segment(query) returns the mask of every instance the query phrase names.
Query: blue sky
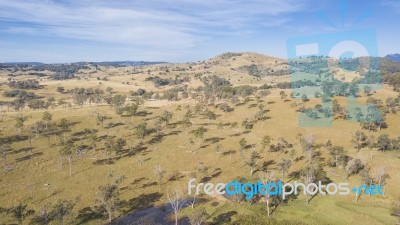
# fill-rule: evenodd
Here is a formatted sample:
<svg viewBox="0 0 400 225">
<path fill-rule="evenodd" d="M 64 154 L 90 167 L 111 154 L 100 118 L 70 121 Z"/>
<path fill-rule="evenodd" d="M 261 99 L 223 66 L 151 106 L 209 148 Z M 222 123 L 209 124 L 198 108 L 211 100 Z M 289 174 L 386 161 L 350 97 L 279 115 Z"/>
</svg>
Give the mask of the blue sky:
<svg viewBox="0 0 400 225">
<path fill-rule="evenodd" d="M 142 1 L 112 0 L 0 0 L 0 62 L 37 61 L 49 63 L 87 61 L 138 60 L 154 61 L 185 62 L 203 60 L 228 51 L 252 51 L 283 58 L 287 57 L 286 40 L 293 37 L 331 33 L 368 28 L 376 29 L 379 55 L 383 56 L 387 54 L 400 52 L 400 33 L 398 22 L 400 18 L 400 1 L 394 0 L 375 1 L 371 0 L 360 1 L 356 0 L 343 1 L 323 0 L 318 1 L 308 0 L 175 0 L 171 1 L 151 0 Z"/>
</svg>

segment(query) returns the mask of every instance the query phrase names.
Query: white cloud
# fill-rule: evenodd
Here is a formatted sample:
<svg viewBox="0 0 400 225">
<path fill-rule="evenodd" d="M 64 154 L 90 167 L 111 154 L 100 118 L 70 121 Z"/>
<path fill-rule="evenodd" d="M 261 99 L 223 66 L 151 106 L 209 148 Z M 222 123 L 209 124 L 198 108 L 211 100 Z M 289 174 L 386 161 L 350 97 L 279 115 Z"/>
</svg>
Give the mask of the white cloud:
<svg viewBox="0 0 400 225">
<path fill-rule="evenodd" d="M 128 3 L 122 0 L 110 1 L 103 0 L 95 1 L 67 1 L 63 3 L 47 0 L 48 1 L 32 0 L 25 1 L 19 0 L 0 0 L 0 18 L 5 22 L 17 24 L 3 31 L 13 33 L 34 34 L 97 41 L 172 49 L 183 49 L 192 47 L 197 43 L 208 39 L 214 34 L 230 34 L 235 35 L 246 34 L 255 26 L 279 26 L 289 21 L 283 15 L 304 9 L 303 1 L 296 0 L 256 0 L 250 1 L 228 0 L 178 0 L 166 2 L 161 0 L 145 1 L 135 1 Z M 268 20 L 262 19 L 266 17 L 270 18 Z"/>
</svg>

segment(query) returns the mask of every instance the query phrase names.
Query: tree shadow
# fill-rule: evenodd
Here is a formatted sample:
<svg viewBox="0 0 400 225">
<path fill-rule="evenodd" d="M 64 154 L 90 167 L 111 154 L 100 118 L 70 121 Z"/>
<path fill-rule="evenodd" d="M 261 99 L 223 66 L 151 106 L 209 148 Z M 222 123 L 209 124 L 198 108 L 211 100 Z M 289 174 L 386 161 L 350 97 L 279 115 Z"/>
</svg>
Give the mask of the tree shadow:
<svg viewBox="0 0 400 225">
<path fill-rule="evenodd" d="M 234 150 L 228 150 L 230 151 L 226 151 L 222 153 L 223 156 L 232 155 L 230 154 L 234 154 L 237 152 Z"/>
<path fill-rule="evenodd" d="M 210 142 L 210 144 L 218 143 L 219 142 L 225 139 L 226 138 L 216 137 L 213 137 L 209 138 L 203 140 L 206 142 Z"/>
<path fill-rule="evenodd" d="M 131 199 L 122 203 L 122 205 L 124 208 L 123 210 L 125 213 L 128 212 L 135 210 L 143 209 L 151 207 L 153 207 L 155 202 L 159 201 L 163 195 L 161 193 L 157 192 L 153 193 L 147 194 L 141 194 L 140 196 Z"/>
<path fill-rule="evenodd" d="M 157 182 L 150 182 L 143 184 L 141 188 L 145 188 L 157 185 Z"/>
<path fill-rule="evenodd" d="M 10 144 L 15 142 L 19 142 L 28 140 L 29 136 L 25 135 L 13 135 L 9 136 L 0 138 L 0 143 L 6 144 Z"/>
<path fill-rule="evenodd" d="M 273 160 L 266 160 L 268 161 L 264 161 L 259 170 L 262 171 L 267 172 L 265 171 L 269 171 L 269 167 L 272 165 L 276 164 L 277 163 Z"/>
<path fill-rule="evenodd" d="M 144 111 L 140 111 L 136 113 L 136 116 L 146 117 L 146 116 L 154 114 L 152 112 Z"/>
<path fill-rule="evenodd" d="M 185 175 L 181 173 L 178 171 L 172 175 L 169 179 L 168 181 L 176 181 L 180 180 L 185 177 Z"/>
<path fill-rule="evenodd" d="M 296 180 L 300 178 L 300 172 L 298 171 L 294 171 L 292 172 L 288 175 L 289 181 L 287 182 L 293 181 L 291 180 Z"/>
<path fill-rule="evenodd" d="M 228 211 L 230 212 L 223 213 L 213 218 L 213 223 L 212 223 L 213 225 L 226 224 L 232 222 L 232 217 L 238 214 L 237 213 L 236 211 Z"/>
<path fill-rule="evenodd" d="M 112 158 L 106 158 L 108 159 L 103 159 L 97 160 L 94 162 L 92 163 L 95 165 L 110 165 L 114 164 L 114 162 Z"/>
<path fill-rule="evenodd" d="M 24 147 L 18 150 L 12 151 L 9 153 L 13 154 L 17 154 L 23 152 L 27 153 L 28 152 L 29 152 L 30 150 L 31 154 L 34 148 L 32 147 Z"/>
<path fill-rule="evenodd" d="M 148 143 L 150 144 L 154 144 L 162 142 L 164 140 L 164 136 L 162 135 L 156 135 L 156 136 L 149 140 Z"/>
<path fill-rule="evenodd" d="M 85 224 L 86 224 L 91 221 L 94 220 L 103 218 L 103 213 L 101 213 L 101 210 L 95 208 L 94 211 L 91 207 L 87 207 L 78 211 L 78 215 L 75 219 L 78 225 Z"/>
<path fill-rule="evenodd" d="M 135 185 L 139 183 L 144 180 L 146 180 L 146 178 L 144 177 L 139 178 L 134 180 L 133 181 L 131 184 L 131 185 Z"/>
<path fill-rule="evenodd" d="M 113 128 L 119 126 L 125 125 L 125 124 L 120 122 L 116 123 L 111 122 L 109 123 L 104 127 L 107 129 Z"/>
<path fill-rule="evenodd" d="M 41 152 L 37 152 L 32 154 L 19 158 L 16 159 L 16 162 L 20 162 L 32 159 L 33 158 L 43 155 L 43 153 Z"/>
<path fill-rule="evenodd" d="M 223 170 L 222 172 L 221 168 L 216 168 L 214 171 L 214 173 L 210 175 L 212 178 L 215 178 L 222 174 Z"/>
</svg>

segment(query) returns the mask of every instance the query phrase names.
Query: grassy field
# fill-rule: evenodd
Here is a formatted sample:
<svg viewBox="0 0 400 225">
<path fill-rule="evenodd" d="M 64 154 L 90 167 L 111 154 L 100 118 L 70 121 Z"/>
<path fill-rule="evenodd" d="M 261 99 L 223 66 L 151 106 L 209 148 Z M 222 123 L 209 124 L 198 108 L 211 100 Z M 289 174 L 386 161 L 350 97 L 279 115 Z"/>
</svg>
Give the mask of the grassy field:
<svg viewBox="0 0 400 225">
<path fill-rule="evenodd" d="M 356 151 L 351 141 L 353 135 L 361 128 L 359 123 L 341 119 L 333 120 L 333 127 L 299 127 L 297 111 L 302 99 L 281 99 L 279 89 L 273 89 L 269 95 L 258 100 L 253 95 L 247 103 L 237 105 L 233 112 L 224 112 L 211 105 L 205 107 L 218 115 L 214 120 L 198 115 L 191 118 L 192 126 L 185 128 L 180 125 L 188 108 L 193 111 L 198 101 L 191 98 L 177 101 L 149 100 L 139 107 L 137 115 L 133 117 L 117 115 L 112 107 L 102 104 L 98 106 L 86 104 L 82 107 L 56 107 L 45 110 L 25 109 L 18 112 L 3 107 L 5 117 L 1 123 L 1 137 L 22 136 L 22 140 L 12 142 L 6 157 L 1 159 L 0 164 L 4 171 L 0 172 L 0 207 L 4 209 L 11 208 L 21 203 L 27 205 L 27 209 L 35 212 L 27 213 L 22 223 L 27 224 L 40 213 L 44 206 L 53 205 L 59 200 L 80 198 L 72 212 L 64 222 L 72 224 L 107 224 L 107 215 L 99 212 L 97 199 L 100 187 L 111 183 L 120 176 L 126 177 L 119 185 L 120 207 L 114 216 L 120 217 L 129 212 L 166 204 L 168 191 L 178 187 L 186 193 L 188 180 L 194 175 L 199 183 L 203 177 L 214 183 L 229 182 L 240 176 L 250 180 L 257 180 L 260 170 L 251 176 L 249 168 L 243 161 L 240 151 L 239 140 L 243 138 L 258 152 L 257 167 L 270 160 L 275 162 L 267 170 L 274 173 L 276 178 L 281 178 L 276 163 L 285 158 L 289 158 L 289 151 L 277 152 L 263 150 L 260 144 L 265 135 L 271 136 L 271 144 L 275 144 L 281 136 L 293 145 L 295 159 L 287 174 L 294 174 L 302 169 L 307 163 L 302 157 L 303 151 L 297 135 L 313 136 L 317 144 L 324 144 L 329 140 L 335 145 L 343 146 L 347 155 L 362 160 L 373 177 L 383 165 L 388 173 L 384 196 L 370 196 L 362 195 L 357 203 L 353 194 L 346 196 L 316 196 L 306 205 L 306 197 L 301 195 L 278 206 L 272 214 L 273 219 L 279 221 L 287 220 L 313 224 L 393 224 L 398 220 L 390 214 L 390 209 L 399 196 L 400 174 L 400 153 L 396 151 L 384 152 L 366 148 Z M 40 82 L 45 87 L 34 92 L 45 97 L 68 98 L 72 96 L 56 92 L 59 85 L 71 90 L 75 87 L 100 88 L 112 87 L 116 94 L 126 94 L 139 88 L 160 92 L 173 87 L 157 88 L 145 79 L 148 75 L 146 70 L 151 70 L 150 74 L 157 74 L 163 65 L 153 65 L 149 67 L 105 69 L 90 77 L 85 71 L 79 75 L 80 79 L 61 81 L 44 79 Z M 44 111 L 51 112 L 53 123 L 64 118 L 72 122 L 71 130 L 62 135 L 75 138 L 75 144 L 89 145 L 89 138 L 81 133 L 85 128 L 96 130 L 96 150 L 88 148 L 80 158 L 72 155 L 72 175 L 69 175 L 68 161 L 64 158 L 61 164 L 59 149 L 59 137 L 40 135 L 30 143 L 27 137 L 29 128 L 42 118 Z M 247 84 L 257 86 L 289 80 L 289 76 L 254 78 L 231 70 L 249 62 L 260 63 L 267 67 L 277 63 L 275 57 L 264 61 L 261 56 L 248 54 L 235 60 L 231 59 L 223 61 L 215 59 L 205 64 L 217 61 L 219 66 L 204 69 L 204 63 L 195 64 L 191 69 L 185 64 L 175 66 L 188 68 L 187 75 L 191 77 L 196 73 L 205 73 L 209 71 L 229 79 L 234 86 Z M 224 224 L 235 221 L 241 214 L 267 218 L 264 202 L 251 205 L 247 202 L 224 201 L 203 195 L 207 200 L 194 208 L 204 207 L 210 216 L 206 221 L 212 224 Z M 376 131 L 365 131 L 368 136 L 386 134 L 393 138 L 400 136 L 400 122 L 398 114 L 388 114 L 386 118 L 387 128 Z M 335 182 L 348 182 L 352 185 L 361 185 L 360 177 L 356 174 L 347 178 L 343 168 L 323 165 L 328 177 Z M 258 121 L 249 132 L 240 125 L 245 118 L 252 119 L 257 112 L 259 104 L 265 105 L 267 119 Z M 109 155 L 104 142 L 110 135 L 127 141 L 121 152 Z M 154 130 L 157 119 L 166 109 L 174 114 L 168 125 L 163 124 L 159 136 Z M 388 97 L 397 97 L 397 93 L 386 85 L 372 96 L 383 101 Z M 149 132 L 142 143 L 134 133 L 136 125 L 146 121 Z M 10 213 L 2 212 L 0 219 L 0 224 L 13 224 L 15 220 Z M 28 117 L 21 132 L 14 127 L 16 117 L 21 115 Z M 166 172 L 160 186 L 154 170 L 158 165 Z M 207 129 L 203 138 L 196 138 L 191 131 L 201 126 Z M 326 162 L 330 155 L 324 147 L 317 147 L 322 162 Z M 103 126 L 96 123 L 97 113 L 110 117 Z M 303 104 L 309 108 L 320 103 L 320 99 L 311 99 Z M 192 79 L 187 85 L 194 88 L 202 84 L 198 79 Z M 180 218 L 190 214 L 195 210 L 188 207 L 181 212 Z M 348 100 L 344 97 L 337 97 L 339 104 L 345 107 Z M 291 176 L 284 176 L 283 181 L 299 180 Z M 218 220 L 220 215 L 233 215 L 226 220 Z M 174 71 L 166 76 L 172 78 L 182 72 Z M 102 77 L 110 75 L 108 81 L 99 80 L 95 77 Z M 362 96 L 357 100 L 364 103 L 368 97 Z M 10 90 L 8 86 L 2 85 L 0 91 Z M 237 128 L 230 127 L 233 122 L 240 123 Z M 134 70 L 144 71 L 138 74 L 130 74 Z M 12 100 L 1 95 L 1 101 Z M 244 154 L 249 157 L 249 148 Z M 217 145 L 221 153 L 216 152 Z"/>
</svg>

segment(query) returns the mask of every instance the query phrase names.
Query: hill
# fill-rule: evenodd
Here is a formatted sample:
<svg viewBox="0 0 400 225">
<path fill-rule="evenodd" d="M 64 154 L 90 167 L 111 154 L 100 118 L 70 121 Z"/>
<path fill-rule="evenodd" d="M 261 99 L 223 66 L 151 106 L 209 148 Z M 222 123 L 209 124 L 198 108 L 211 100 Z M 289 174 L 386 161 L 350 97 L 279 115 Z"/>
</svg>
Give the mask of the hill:
<svg viewBox="0 0 400 225">
<path fill-rule="evenodd" d="M 400 54 L 390 54 L 384 57 L 385 58 L 392 61 L 396 62 L 400 62 Z"/>
</svg>

